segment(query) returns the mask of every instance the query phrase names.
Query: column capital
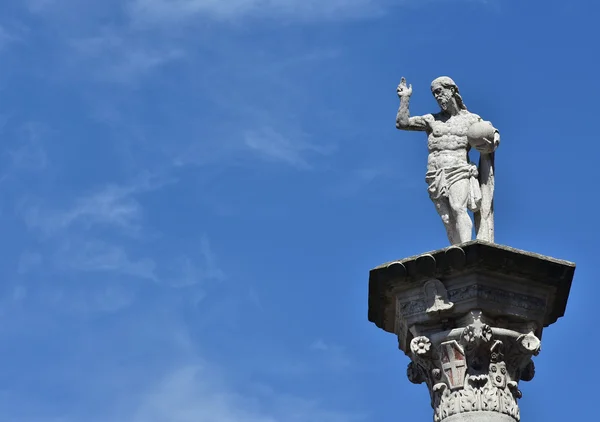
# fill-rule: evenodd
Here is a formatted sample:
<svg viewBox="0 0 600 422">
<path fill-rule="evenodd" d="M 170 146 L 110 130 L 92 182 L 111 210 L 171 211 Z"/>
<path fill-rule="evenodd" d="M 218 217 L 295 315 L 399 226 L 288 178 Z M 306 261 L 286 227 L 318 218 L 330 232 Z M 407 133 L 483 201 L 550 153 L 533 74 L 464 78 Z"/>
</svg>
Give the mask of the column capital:
<svg viewBox="0 0 600 422">
<path fill-rule="evenodd" d="M 426 383 L 430 393 L 435 422 L 441 422 L 453 416 L 473 412 L 491 412 L 487 420 L 505 420 L 520 421 L 520 416 L 517 401 L 522 395 L 518 387 L 519 380 L 528 381 L 532 379 L 534 374 L 534 365 L 531 358 L 540 352 L 540 340 L 531 332 L 525 333 L 491 326 L 484 322 L 484 315 L 478 310 L 469 313 L 471 323 L 465 326 L 428 336 L 420 335 L 413 337 L 410 343 L 410 362 L 407 369 L 407 375 L 410 381 L 417 384 Z"/>
<path fill-rule="evenodd" d="M 487 422 L 519 421 L 519 382 L 532 380 L 535 371 L 532 357 L 539 354 L 543 329 L 557 321 L 564 313 L 575 268 L 573 263 L 477 240 L 385 264 L 371 270 L 369 284 L 369 319 L 379 327 L 397 336 L 399 347 L 411 360 L 406 373 L 412 383 L 426 383 L 430 392 L 435 422 L 455 422 L 471 420 L 476 413 Z"/>
</svg>

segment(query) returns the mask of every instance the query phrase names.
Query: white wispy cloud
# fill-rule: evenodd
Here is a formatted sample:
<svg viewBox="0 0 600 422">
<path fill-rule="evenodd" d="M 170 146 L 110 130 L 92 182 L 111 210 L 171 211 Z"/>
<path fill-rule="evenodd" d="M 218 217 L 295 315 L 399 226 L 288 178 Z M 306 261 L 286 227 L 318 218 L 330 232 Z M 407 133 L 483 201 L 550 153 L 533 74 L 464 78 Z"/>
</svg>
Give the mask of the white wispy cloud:
<svg viewBox="0 0 600 422">
<path fill-rule="evenodd" d="M 17 21 L 9 21 L 9 24 L 5 23 L 0 23 L 0 52 L 7 50 L 12 47 L 16 44 L 19 44 L 24 42 L 29 32 L 29 28 L 25 26 Z"/>
<path fill-rule="evenodd" d="M 300 168 L 309 168 L 310 166 L 307 160 L 307 155 L 314 154 L 324 155 L 330 153 L 332 149 L 307 142 L 299 138 L 299 134 L 295 133 L 295 137 L 288 137 L 270 127 L 264 127 L 259 130 L 251 130 L 246 132 L 244 138 L 245 145 L 260 156 L 268 160 L 282 162 Z"/>
<path fill-rule="evenodd" d="M 145 303 L 118 318 L 107 318 L 91 333 L 87 324 L 71 323 L 63 327 L 65 315 L 80 317 L 93 311 L 114 312 L 130 305 L 135 298 L 131 290 L 118 284 L 79 283 L 60 289 L 48 282 L 30 290 L 31 298 L 25 298 L 21 309 L 12 303 L 12 318 L 8 318 L 1 334 L 19 329 L 19 319 L 26 311 L 31 321 L 31 327 L 43 327 L 45 321 L 52 329 L 49 335 L 68 340 L 62 359 L 52 358 L 52 387 L 66 397 L 78 399 L 63 401 L 59 407 L 47 408 L 47 419 L 65 417 L 74 422 L 88 421 L 93 422 L 117 421 L 144 422 L 358 422 L 369 420 L 367 416 L 341 407 L 334 407 L 316 391 L 321 387 L 315 386 L 315 393 L 300 393 L 293 383 L 286 385 L 285 392 L 278 389 L 289 375 L 276 371 L 265 375 L 282 356 L 268 347 L 264 347 L 260 364 L 253 368 L 252 381 L 240 375 L 232 364 L 208 358 L 204 351 L 211 348 L 211 336 L 198 338 L 197 326 L 205 317 L 203 307 L 185 308 L 193 314 L 192 321 L 177 311 L 183 302 L 168 294 L 157 295 L 151 303 Z M 42 391 L 37 391 L 30 395 L 19 395 L 19 405 L 45 409 L 39 405 L 47 402 Z M 10 385 L 6 393 L 20 394 L 18 386 Z M 26 294 L 15 290 L 14 296 Z M 103 405 L 97 408 L 99 396 Z M 22 417 L 13 420 L 32 421 Z M 211 331 L 223 326 L 220 322 Z M 245 336 L 236 341 L 248 341 Z M 220 352 L 213 349 L 212 357 Z M 224 314 L 232 310 L 224 308 Z"/>
<path fill-rule="evenodd" d="M 4 26 L 0 25 L 0 51 L 14 40 L 14 36 L 8 32 L 8 31 Z"/>
<path fill-rule="evenodd" d="M 39 122 L 28 122 L 23 124 L 17 134 L 18 140 L 18 144 L 12 149 L 8 151 L 11 158 L 13 167 L 18 170 L 39 171 L 46 168 L 49 160 L 45 149 L 43 145 L 43 140 L 49 130 L 47 126 Z"/>
<path fill-rule="evenodd" d="M 53 73 L 59 80 L 84 84 L 89 95 L 90 108 L 105 121 L 117 118 L 121 130 L 128 134 L 133 127 L 141 137 L 156 138 L 144 122 L 136 121 L 136 116 L 119 109 L 123 101 L 121 88 L 143 88 L 156 82 L 167 83 L 161 76 L 167 67 L 184 76 L 173 87 L 181 97 L 192 91 L 196 93 L 198 109 L 220 116 L 200 125 L 201 115 L 196 116 L 188 110 L 171 121 L 176 127 L 165 149 L 171 149 L 168 161 L 177 166 L 231 162 L 249 156 L 273 162 L 283 163 L 298 169 L 311 168 L 313 159 L 331 153 L 332 145 L 321 145 L 304 132 L 305 122 L 297 117 L 307 106 L 308 96 L 301 83 L 305 74 L 338 57 L 339 51 L 330 47 L 309 48 L 305 45 L 281 47 L 272 51 L 249 40 L 238 38 L 235 33 L 214 31 L 210 26 L 196 25 L 187 26 L 185 22 L 197 23 L 201 17 L 214 18 L 234 18 L 250 16 L 287 16 L 291 19 L 364 17 L 388 0 L 132 0 L 120 4 L 111 0 L 113 22 L 100 24 L 89 15 L 104 16 L 109 12 L 96 4 L 90 10 L 77 0 L 68 0 L 68 11 L 61 10 L 59 1 L 30 0 L 30 10 L 40 18 L 52 21 L 56 27 L 63 19 L 65 28 L 55 41 L 63 44 L 57 50 L 62 58 Z M 72 17 L 79 13 L 85 16 L 85 26 Z M 167 28 L 144 25 L 149 22 L 170 24 Z M 98 90 L 98 82 L 102 83 L 100 92 L 90 93 Z M 158 105 L 149 104 L 148 109 L 155 109 Z M 185 93 L 180 91 L 183 86 L 188 87 Z"/>
<path fill-rule="evenodd" d="M 147 236 L 152 229 L 143 223 L 143 206 L 138 199 L 140 195 L 160 188 L 174 179 L 166 177 L 156 177 L 145 173 L 128 184 L 116 185 L 112 184 L 75 199 L 70 207 L 49 209 L 38 204 L 23 207 L 25 221 L 29 228 L 42 235 L 42 239 L 50 245 L 54 251 L 45 253 L 23 253 L 19 262 L 18 272 L 22 275 L 50 273 L 73 280 L 90 278 L 101 281 L 90 293 L 81 292 L 75 296 L 67 289 L 57 289 L 55 302 L 71 301 L 69 308 L 79 312 L 103 311 L 112 312 L 123 308 L 132 303 L 137 295 L 123 287 L 131 278 L 151 281 L 162 288 L 186 288 L 187 299 L 198 304 L 214 287 L 208 283 L 226 278 L 207 235 L 201 235 L 192 252 L 177 250 L 158 256 L 146 253 L 142 242 L 152 241 L 153 236 Z M 124 238 L 122 234 L 135 235 Z M 107 228 L 114 230 L 96 230 Z"/>
<path fill-rule="evenodd" d="M 134 302 L 135 296 L 133 292 L 121 286 L 115 285 L 111 286 L 106 286 L 93 294 L 93 302 L 84 305 L 84 309 L 89 312 L 90 309 L 96 310 L 102 312 L 112 313 L 128 307 Z"/>
<path fill-rule="evenodd" d="M 315 400 L 279 393 L 267 387 L 251 389 L 245 388 L 245 394 L 241 394 L 216 371 L 205 364 L 195 365 L 183 365 L 169 373 L 145 394 L 132 420 L 134 422 L 312 422 L 348 422 L 365 420 L 364 415 L 358 415 L 340 410 L 330 409 Z"/>
<path fill-rule="evenodd" d="M 185 56 L 185 51 L 173 44 L 165 44 L 155 39 L 150 41 L 145 38 L 148 34 L 139 35 L 124 28 L 114 28 L 110 29 L 104 29 L 94 36 L 74 39 L 69 41 L 73 54 L 73 64 L 75 68 L 85 65 L 93 70 L 93 75 L 96 80 L 114 82 L 124 84 L 134 84 L 139 83 L 140 79 L 161 66 Z"/>
<path fill-rule="evenodd" d="M 25 204 L 23 212 L 25 221 L 30 229 L 37 229 L 48 235 L 52 235 L 80 223 L 85 229 L 96 225 L 113 226 L 131 232 L 138 232 L 143 209 L 136 197 L 139 194 L 158 189 L 170 181 L 146 175 L 142 175 L 140 179 L 126 185 L 108 185 L 99 190 L 75 199 L 73 205 L 65 209 L 49 209 L 37 204 Z"/>
<path fill-rule="evenodd" d="M 311 344 L 309 348 L 312 350 L 319 351 L 328 351 L 331 347 L 322 340 L 323 339 L 319 339 L 317 340 L 316 340 Z"/>
<path fill-rule="evenodd" d="M 123 247 L 97 240 L 88 240 L 80 242 L 66 242 L 56 255 L 56 263 L 61 269 L 74 270 L 86 272 L 108 272 L 121 274 L 151 280 L 157 280 L 156 269 L 156 264 L 153 259 L 146 258 L 132 259 L 128 254 Z"/>
<path fill-rule="evenodd" d="M 339 370 L 348 368 L 353 363 L 347 354 L 345 348 L 337 344 L 325 341 L 321 339 L 317 339 L 310 345 L 309 349 L 316 353 L 321 355 L 324 361 L 325 366 L 332 370 Z"/>
<path fill-rule="evenodd" d="M 388 163 L 384 157 L 379 164 L 371 164 L 351 170 L 346 171 L 336 177 L 338 180 L 332 183 L 327 189 L 330 194 L 339 197 L 353 197 L 362 192 L 379 187 L 393 184 L 395 189 L 401 188 L 404 189 L 415 185 L 414 181 L 407 181 L 399 179 L 393 168 L 393 164 Z"/>
<path fill-rule="evenodd" d="M 188 21 L 199 16 L 205 16 L 220 20 L 251 16 L 274 17 L 285 17 L 294 20 L 298 20 L 363 18 L 369 17 L 382 13 L 390 2 L 386 0 L 225 0 L 133 0 L 130 7 L 131 12 L 135 20 L 151 23 L 172 23 L 184 20 Z"/>
<path fill-rule="evenodd" d="M 275 422 L 274 419 L 261 415 L 252 402 L 227 390 L 205 366 L 192 365 L 179 368 L 168 374 L 159 383 L 146 393 L 133 417 L 132 422 L 193 422 L 197 421 L 242 422 Z"/>
<path fill-rule="evenodd" d="M 198 254 L 193 256 L 185 255 L 176 260 L 174 266 L 171 270 L 169 275 L 163 277 L 161 282 L 172 287 L 188 287 L 198 285 L 202 288 L 207 282 L 216 281 L 220 281 L 225 278 L 225 274 L 218 264 L 217 256 L 212 249 L 210 242 L 207 236 L 203 235 L 200 239 Z"/>
<path fill-rule="evenodd" d="M 26 0 L 25 3 L 27 7 L 31 12 L 36 13 L 41 12 L 50 7 L 56 6 L 57 0 Z"/>
<path fill-rule="evenodd" d="M 33 296 L 32 301 L 49 311 L 64 313 L 77 317 L 93 314 L 102 313 L 116 313 L 131 306 L 135 302 L 136 296 L 135 292 L 131 287 L 126 284 L 110 283 L 98 283 L 92 286 L 88 283 L 81 283 L 77 284 L 67 284 L 63 286 L 53 286 L 53 289 L 46 286 L 40 286 L 30 287 L 27 291 L 29 296 Z"/>
<path fill-rule="evenodd" d="M 87 227 L 99 224 L 103 224 L 136 231 L 141 213 L 141 207 L 138 201 L 130 195 L 128 191 L 120 187 L 110 186 L 100 191 L 77 199 L 74 205 L 64 210 L 52 210 L 39 205 L 29 205 L 24 211 L 24 216 L 27 226 L 31 229 L 38 229 L 48 235 L 52 235 L 80 222 Z"/>
</svg>

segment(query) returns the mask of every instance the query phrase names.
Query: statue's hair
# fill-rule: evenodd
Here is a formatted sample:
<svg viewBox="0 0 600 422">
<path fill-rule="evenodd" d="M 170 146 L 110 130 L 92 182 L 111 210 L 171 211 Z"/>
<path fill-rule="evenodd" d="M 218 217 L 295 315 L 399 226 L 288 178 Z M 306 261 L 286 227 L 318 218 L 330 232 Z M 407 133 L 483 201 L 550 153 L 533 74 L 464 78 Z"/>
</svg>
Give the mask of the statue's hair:
<svg viewBox="0 0 600 422">
<path fill-rule="evenodd" d="M 459 92 L 459 89 L 455 82 L 449 77 L 445 76 L 441 76 L 432 81 L 431 86 L 437 83 L 441 85 L 445 88 L 454 88 L 455 92 L 454 97 L 457 102 L 458 107 L 463 110 L 467 110 L 467 108 L 463 101 L 461 96 Z"/>
</svg>

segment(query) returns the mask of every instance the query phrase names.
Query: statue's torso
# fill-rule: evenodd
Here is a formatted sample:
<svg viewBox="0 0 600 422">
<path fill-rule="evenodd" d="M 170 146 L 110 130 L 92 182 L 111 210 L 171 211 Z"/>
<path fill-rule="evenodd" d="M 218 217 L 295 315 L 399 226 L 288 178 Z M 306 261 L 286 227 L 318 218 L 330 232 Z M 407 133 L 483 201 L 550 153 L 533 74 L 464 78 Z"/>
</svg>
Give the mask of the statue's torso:
<svg viewBox="0 0 600 422">
<path fill-rule="evenodd" d="M 472 124 L 479 120 L 479 116 L 463 110 L 460 114 L 449 117 L 441 113 L 427 116 L 430 128 L 428 132 L 428 148 L 429 152 L 428 163 L 428 170 L 435 170 L 442 168 L 464 164 L 468 162 L 468 156 L 469 144 L 467 138 L 467 131 Z"/>
</svg>

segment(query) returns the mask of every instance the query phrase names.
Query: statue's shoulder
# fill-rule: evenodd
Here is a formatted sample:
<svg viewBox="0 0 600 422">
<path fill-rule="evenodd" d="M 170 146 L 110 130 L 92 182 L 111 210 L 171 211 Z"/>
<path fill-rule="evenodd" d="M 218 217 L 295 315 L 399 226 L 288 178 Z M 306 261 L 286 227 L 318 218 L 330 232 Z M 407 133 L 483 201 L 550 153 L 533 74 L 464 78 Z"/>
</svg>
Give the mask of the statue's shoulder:
<svg viewBox="0 0 600 422">
<path fill-rule="evenodd" d="M 416 120 L 421 122 L 421 124 L 429 125 L 430 126 L 436 119 L 433 114 L 424 114 L 426 115 L 418 116 L 414 117 Z"/>
<path fill-rule="evenodd" d="M 442 112 L 438 112 L 436 113 L 427 114 L 426 116 L 422 116 L 425 117 L 427 116 L 430 122 L 442 120 L 444 120 L 444 116 Z"/>
<path fill-rule="evenodd" d="M 434 119 L 434 115 L 430 113 L 431 114 L 425 114 L 421 116 L 420 117 L 425 120 L 429 122 L 432 122 Z"/>
<path fill-rule="evenodd" d="M 482 120 L 480 116 L 477 114 L 464 110 L 465 116 L 466 116 L 470 123 L 474 123 L 478 122 Z"/>
</svg>

